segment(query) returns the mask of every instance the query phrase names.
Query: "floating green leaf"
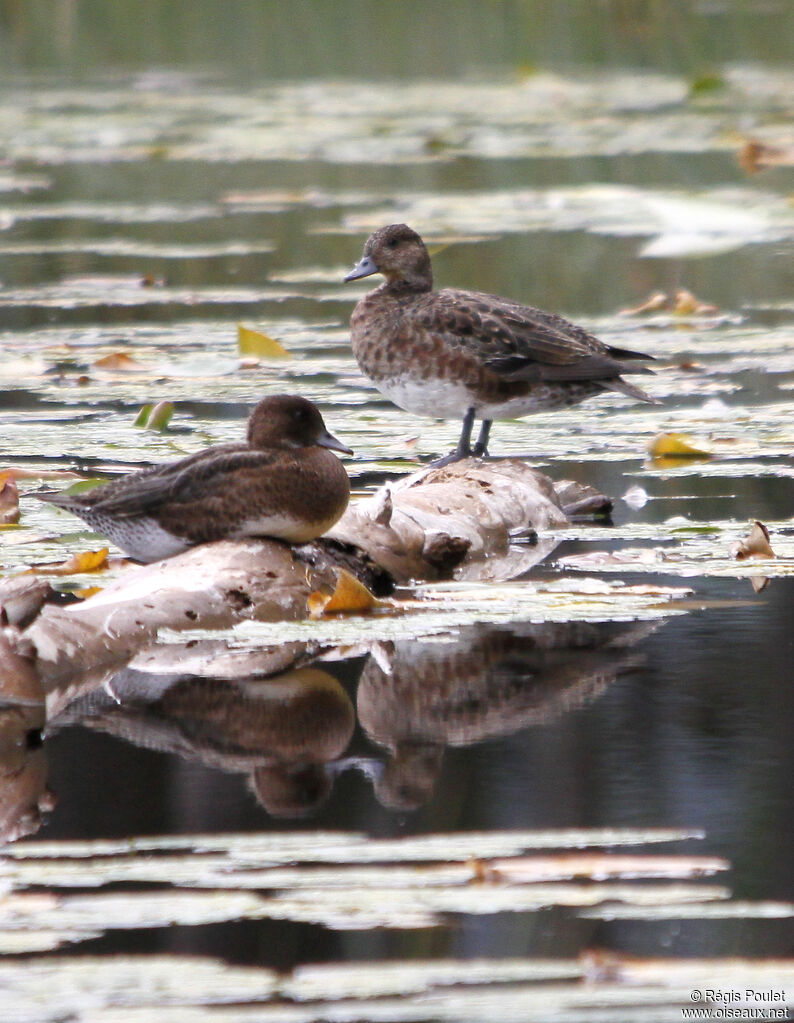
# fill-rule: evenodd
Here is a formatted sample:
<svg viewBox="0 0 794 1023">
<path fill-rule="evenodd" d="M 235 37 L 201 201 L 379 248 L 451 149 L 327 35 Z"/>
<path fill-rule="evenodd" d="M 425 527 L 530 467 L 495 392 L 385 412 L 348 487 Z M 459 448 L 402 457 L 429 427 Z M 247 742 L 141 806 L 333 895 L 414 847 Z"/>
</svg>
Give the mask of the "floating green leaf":
<svg viewBox="0 0 794 1023">
<path fill-rule="evenodd" d="M 134 421 L 134 426 L 148 430 L 163 431 L 167 428 L 174 411 L 174 403 L 169 401 L 160 401 L 154 404 L 147 404 L 143 406 Z"/>
</svg>

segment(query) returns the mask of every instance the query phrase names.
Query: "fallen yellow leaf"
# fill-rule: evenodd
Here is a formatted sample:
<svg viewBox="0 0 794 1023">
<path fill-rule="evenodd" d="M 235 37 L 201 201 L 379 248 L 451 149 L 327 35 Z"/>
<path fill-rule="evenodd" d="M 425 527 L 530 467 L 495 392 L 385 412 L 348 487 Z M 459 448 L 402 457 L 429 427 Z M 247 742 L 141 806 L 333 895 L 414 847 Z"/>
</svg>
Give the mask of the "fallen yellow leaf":
<svg viewBox="0 0 794 1023">
<path fill-rule="evenodd" d="M 692 293 L 684 289 L 678 289 L 672 297 L 663 292 L 656 292 L 652 294 L 640 305 L 620 310 L 620 315 L 637 315 L 666 310 L 672 311 L 676 315 L 712 315 L 718 312 L 717 307 L 701 301 Z"/>
<path fill-rule="evenodd" d="M 330 613 L 357 613 L 369 611 L 386 605 L 375 597 L 355 576 L 340 567 L 337 571 L 336 585 L 332 594 L 315 591 L 308 597 L 308 609 L 311 618 L 318 618 Z"/>
<path fill-rule="evenodd" d="M 62 563 L 51 563 L 35 565 L 28 571 L 63 576 L 79 574 L 103 570 L 107 568 L 108 548 L 103 548 L 97 551 L 87 551 L 74 555 Z"/>
<path fill-rule="evenodd" d="M 244 326 L 243 324 L 238 324 L 238 349 L 241 355 L 253 355 L 261 358 L 280 359 L 287 359 L 291 357 L 289 352 L 276 340 L 263 333 Z"/>
<path fill-rule="evenodd" d="M 711 452 L 698 448 L 687 435 L 678 433 L 665 433 L 657 434 L 648 445 L 647 449 L 652 458 L 672 457 L 687 458 L 711 458 Z"/>
<path fill-rule="evenodd" d="M 102 591 L 104 587 L 96 586 L 91 586 L 72 591 L 74 595 L 83 599 L 86 599 Z"/>
<path fill-rule="evenodd" d="M 680 289 L 675 292 L 673 310 L 674 314 L 679 315 L 711 315 L 716 314 L 718 310 L 716 306 L 701 301 L 692 293 L 684 289 Z"/>
</svg>

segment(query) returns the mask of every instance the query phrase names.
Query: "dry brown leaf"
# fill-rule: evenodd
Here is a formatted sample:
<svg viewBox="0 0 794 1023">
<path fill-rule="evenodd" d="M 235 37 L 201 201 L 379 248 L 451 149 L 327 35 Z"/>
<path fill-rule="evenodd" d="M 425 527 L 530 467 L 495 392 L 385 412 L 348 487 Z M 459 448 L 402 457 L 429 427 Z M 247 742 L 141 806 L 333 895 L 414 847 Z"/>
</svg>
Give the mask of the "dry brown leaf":
<svg viewBox="0 0 794 1023">
<path fill-rule="evenodd" d="M 12 472 L 0 473 L 0 524 L 14 524 L 18 522 L 20 517 L 18 490 Z"/>
<path fill-rule="evenodd" d="M 308 609 L 311 618 L 318 618 L 329 613 L 358 613 L 365 612 L 388 605 L 378 599 L 354 576 L 341 567 L 337 572 L 337 578 L 335 588 L 332 594 L 315 591 L 308 597 Z"/>
<path fill-rule="evenodd" d="M 711 458 L 711 452 L 697 447 L 689 436 L 684 434 L 663 432 L 654 437 L 648 444 L 647 449 L 652 458 L 674 457 L 681 458 Z"/>
<path fill-rule="evenodd" d="M 637 306 L 620 310 L 619 315 L 637 315 L 664 310 L 669 307 L 669 300 L 667 294 L 663 292 L 655 292 L 648 297 L 644 302 Z"/>
<path fill-rule="evenodd" d="M 137 372 L 145 372 L 147 368 L 130 356 L 122 352 L 115 352 L 96 360 L 93 364 L 93 368 L 108 371 Z"/>
<path fill-rule="evenodd" d="M 750 558 L 776 558 L 775 554 L 771 547 L 768 529 L 762 522 L 755 520 L 749 534 L 741 540 L 733 544 L 731 548 L 731 556 L 737 560 L 744 560 Z"/>
<path fill-rule="evenodd" d="M 774 147 L 752 139 L 745 142 L 737 154 L 737 161 L 744 173 L 751 174 L 770 167 L 779 166 L 789 166 L 794 165 L 794 149 Z"/>
<path fill-rule="evenodd" d="M 702 302 L 692 293 L 684 289 L 680 289 L 675 292 L 673 308 L 674 314 L 683 316 L 686 315 L 710 315 L 717 314 L 718 310 L 716 306 Z"/>
<path fill-rule="evenodd" d="M 42 572 L 53 575 L 66 576 L 104 570 L 108 568 L 107 558 L 108 554 L 108 548 L 103 548 L 97 551 L 87 551 L 76 554 L 62 563 L 51 563 L 35 565 L 28 571 L 33 572 Z"/>
</svg>

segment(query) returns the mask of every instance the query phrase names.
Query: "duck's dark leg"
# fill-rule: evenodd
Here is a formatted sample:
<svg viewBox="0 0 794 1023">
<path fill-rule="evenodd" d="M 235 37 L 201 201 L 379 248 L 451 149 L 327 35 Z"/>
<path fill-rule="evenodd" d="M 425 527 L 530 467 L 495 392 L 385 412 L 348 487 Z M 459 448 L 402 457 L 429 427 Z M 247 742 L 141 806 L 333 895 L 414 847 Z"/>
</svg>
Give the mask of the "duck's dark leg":
<svg viewBox="0 0 794 1023">
<path fill-rule="evenodd" d="M 492 420 L 483 420 L 481 426 L 477 441 L 472 451 L 475 456 L 481 457 L 485 457 L 489 454 L 487 448 L 490 430 L 492 425 Z"/>
<path fill-rule="evenodd" d="M 474 407 L 470 407 L 466 412 L 463 418 L 462 427 L 460 437 L 456 448 L 447 455 L 431 463 L 431 467 L 439 467 L 447 465 L 471 456 L 472 455 L 471 442 L 471 437 L 475 416 L 475 411 Z"/>
<path fill-rule="evenodd" d="M 463 419 L 461 433 L 457 447 L 453 453 L 460 459 L 471 456 L 472 452 L 470 444 L 472 431 L 475 417 L 475 407 L 470 407 L 466 412 Z"/>
</svg>

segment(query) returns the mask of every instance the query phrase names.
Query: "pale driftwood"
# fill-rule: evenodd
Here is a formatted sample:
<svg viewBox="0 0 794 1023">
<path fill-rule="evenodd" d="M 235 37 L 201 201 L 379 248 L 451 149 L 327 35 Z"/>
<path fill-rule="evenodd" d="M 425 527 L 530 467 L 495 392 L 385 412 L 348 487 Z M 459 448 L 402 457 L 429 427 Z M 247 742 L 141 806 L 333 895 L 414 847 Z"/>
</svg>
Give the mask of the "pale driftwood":
<svg viewBox="0 0 794 1023">
<path fill-rule="evenodd" d="M 333 589 L 340 563 L 368 580 L 373 564 L 399 582 L 445 578 L 507 578 L 520 574 L 543 557 L 550 546 L 512 545 L 513 537 L 568 523 L 550 479 L 518 460 L 484 462 L 471 458 L 445 468 L 426 470 L 381 490 L 372 498 L 352 504 L 330 535 L 332 541 L 296 548 L 270 540 L 226 541 L 200 546 L 160 563 L 131 569 L 92 598 L 66 607 L 46 606 L 24 634 L 36 650 L 36 668 L 48 693 L 75 680 L 83 688 L 91 676 L 98 682 L 108 666 L 125 662 L 155 643 L 158 629 L 226 628 L 243 619 L 294 620 L 308 616 L 308 596 L 317 589 Z"/>
<path fill-rule="evenodd" d="M 399 582 L 455 577 L 493 578 L 493 566 L 486 561 L 506 554 L 514 534 L 569 524 L 550 478 L 519 460 L 483 461 L 471 458 L 442 468 L 426 470 L 379 490 L 372 498 L 354 503 L 328 535 L 363 550 Z M 541 558 L 527 551 L 510 572 L 505 565 L 501 578 L 519 574 Z"/>
<path fill-rule="evenodd" d="M 126 661 L 154 642 L 158 629 L 224 628 L 244 619 L 271 620 L 294 620 L 306 616 L 308 595 L 320 586 L 333 586 L 335 576 L 329 568 L 308 569 L 287 545 L 269 540 L 223 541 L 198 547 L 165 561 L 132 569 L 101 592 L 80 603 L 64 607 L 46 606 L 25 634 L 35 647 L 37 668 L 46 690 L 112 663 Z"/>
</svg>

